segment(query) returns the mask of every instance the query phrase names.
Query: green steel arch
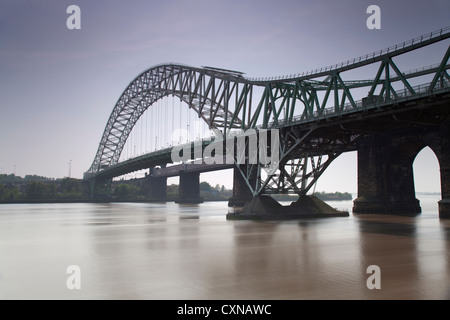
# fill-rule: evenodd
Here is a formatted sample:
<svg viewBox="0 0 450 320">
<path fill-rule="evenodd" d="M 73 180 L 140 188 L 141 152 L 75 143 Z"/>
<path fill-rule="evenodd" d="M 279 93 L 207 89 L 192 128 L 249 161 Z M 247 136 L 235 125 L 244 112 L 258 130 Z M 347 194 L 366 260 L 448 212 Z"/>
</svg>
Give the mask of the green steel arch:
<svg viewBox="0 0 450 320">
<path fill-rule="evenodd" d="M 128 136 L 141 115 L 156 101 L 170 95 L 176 96 L 186 103 L 212 128 L 222 130 L 242 126 L 242 122 L 228 107 L 230 91 L 234 90 L 239 82 L 244 81 L 242 73 L 234 71 L 208 67 L 197 68 L 179 64 L 163 64 L 149 68 L 136 77 L 128 86 L 118 100 L 109 118 L 104 131 L 94 160 L 87 173 L 95 173 L 117 163 Z M 230 119 L 234 119 L 232 124 L 226 123 Z"/>
</svg>

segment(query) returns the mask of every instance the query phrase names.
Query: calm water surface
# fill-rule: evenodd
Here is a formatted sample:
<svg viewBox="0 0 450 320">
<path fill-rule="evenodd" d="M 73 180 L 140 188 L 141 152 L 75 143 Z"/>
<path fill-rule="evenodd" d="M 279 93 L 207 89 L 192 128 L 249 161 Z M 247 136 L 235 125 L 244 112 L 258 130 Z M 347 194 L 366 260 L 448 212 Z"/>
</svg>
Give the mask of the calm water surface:
<svg viewBox="0 0 450 320">
<path fill-rule="evenodd" d="M 227 221 L 225 215 L 228 210 L 226 202 L 213 202 L 194 205 L 130 203 L 100 204 L 26 204 L 0 205 L 0 299 L 447 299 L 450 286 L 450 220 L 439 220 L 436 195 L 420 197 L 423 214 L 417 217 L 369 215 L 322 219 L 311 219 L 279 222 Z M 65 284 L 69 276 L 66 272 L 68 265 L 78 265 L 81 271 L 81 290 L 69 290 Z M 381 272 L 381 289 L 369 290 L 365 284 L 369 276 L 366 272 L 369 265 L 379 265 Z M 352 201 L 328 202 L 334 207 L 352 210 Z"/>
</svg>

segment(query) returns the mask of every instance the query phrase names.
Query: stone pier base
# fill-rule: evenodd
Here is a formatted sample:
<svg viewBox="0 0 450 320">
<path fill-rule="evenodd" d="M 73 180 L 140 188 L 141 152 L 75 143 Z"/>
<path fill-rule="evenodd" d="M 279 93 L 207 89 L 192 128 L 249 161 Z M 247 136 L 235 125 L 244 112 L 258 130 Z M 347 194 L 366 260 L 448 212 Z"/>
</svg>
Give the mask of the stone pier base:
<svg viewBox="0 0 450 320">
<path fill-rule="evenodd" d="M 198 203 L 202 203 L 204 201 L 200 196 L 199 177 L 200 173 L 192 172 L 180 172 L 179 194 L 179 198 L 174 202 L 184 204 Z"/>
<path fill-rule="evenodd" d="M 235 167 L 233 170 L 233 194 L 228 203 L 228 207 L 243 207 L 247 202 L 252 201 L 253 195 L 247 184 L 245 180 L 239 171 L 239 169 Z M 249 182 L 251 185 L 255 185 L 256 177 L 256 170 L 249 178 Z"/>
<path fill-rule="evenodd" d="M 389 214 L 398 215 L 415 216 L 421 213 L 420 201 L 414 198 L 409 200 L 402 200 L 392 201 L 368 197 L 358 197 L 354 202 L 353 212 L 356 214 Z"/>
<path fill-rule="evenodd" d="M 439 201 L 439 217 L 443 219 L 450 219 L 450 199 L 444 199 Z"/>
<path fill-rule="evenodd" d="M 345 211 L 339 211 L 333 208 L 318 198 L 310 196 L 302 196 L 295 202 L 288 206 L 283 206 L 270 196 L 258 196 L 247 202 L 241 210 L 227 214 L 227 219 L 234 220 L 248 219 L 253 220 L 286 220 L 291 219 L 314 218 L 343 217 L 349 216 L 349 213 Z"/>
</svg>

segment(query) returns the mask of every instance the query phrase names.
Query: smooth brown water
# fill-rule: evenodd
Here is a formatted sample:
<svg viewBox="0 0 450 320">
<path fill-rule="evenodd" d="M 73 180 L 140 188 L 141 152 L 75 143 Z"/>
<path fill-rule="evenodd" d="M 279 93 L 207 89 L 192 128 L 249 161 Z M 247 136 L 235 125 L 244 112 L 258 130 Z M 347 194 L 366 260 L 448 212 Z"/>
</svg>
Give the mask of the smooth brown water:
<svg viewBox="0 0 450 320">
<path fill-rule="evenodd" d="M 28 204 L 0 205 L 0 299 L 443 299 L 447 298 L 450 285 L 450 221 L 438 219 L 437 196 L 420 197 L 423 214 L 417 217 L 366 215 L 324 219 L 313 219 L 277 222 L 227 221 L 225 215 L 228 209 L 226 202 L 213 202 L 196 205 L 124 203 L 120 204 Z M 369 265 L 379 265 L 380 271 L 381 289 L 367 289 L 366 282 L 370 275 L 366 272 Z M 69 265 L 79 265 L 81 289 L 68 290 L 66 282 L 71 275 L 65 272 Z M 352 201 L 329 202 L 332 206 L 351 210 Z"/>
</svg>

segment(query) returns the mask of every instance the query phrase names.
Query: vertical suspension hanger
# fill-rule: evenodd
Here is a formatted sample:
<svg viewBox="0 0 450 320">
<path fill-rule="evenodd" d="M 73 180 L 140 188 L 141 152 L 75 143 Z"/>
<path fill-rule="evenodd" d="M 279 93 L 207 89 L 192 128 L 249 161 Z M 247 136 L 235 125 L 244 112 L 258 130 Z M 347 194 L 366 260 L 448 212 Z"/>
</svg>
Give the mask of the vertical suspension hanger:
<svg viewBox="0 0 450 320">
<path fill-rule="evenodd" d="M 170 146 L 174 145 L 173 144 L 173 140 L 174 136 L 173 138 L 174 126 L 174 118 L 175 114 L 174 109 L 174 101 L 175 101 L 174 97 L 172 97 L 172 101 L 171 116 L 172 120 L 171 123 L 172 121 L 171 127 L 171 131 Z"/>
<path fill-rule="evenodd" d="M 186 141 L 188 144 L 189 140 L 189 133 L 190 129 L 189 122 L 189 111 L 190 105 L 189 108 L 186 109 L 186 135 L 187 133 Z"/>
<path fill-rule="evenodd" d="M 154 148 L 155 152 L 157 149 L 157 118 L 159 103 L 158 100 L 155 104 L 155 106 L 153 118 L 153 130 L 154 132 L 153 137 Z"/>
<path fill-rule="evenodd" d="M 129 137 L 125 143 L 126 153 L 126 159 L 129 159 L 130 157 L 129 142 Z"/>
<path fill-rule="evenodd" d="M 153 104 L 152 117 L 152 148 L 155 152 L 156 148 L 155 138 L 156 136 L 155 122 L 156 114 L 157 103 L 155 100 L 154 106 Z"/>
<path fill-rule="evenodd" d="M 140 128 L 139 119 L 138 119 L 135 124 L 133 128 L 133 131 L 135 135 L 135 156 L 138 156 L 139 154 L 139 148 L 140 138 L 139 140 L 140 132 Z"/>
<path fill-rule="evenodd" d="M 156 108 L 155 125 L 155 150 L 158 150 L 159 148 L 159 143 L 158 138 L 159 140 L 158 134 L 158 130 L 157 130 L 159 117 L 160 109 L 160 100 L 158 100 L 157 108 Z"/>
<path fill-rule="evenodd" d="M 167 96 L 165 106 L 165 111 L 164 118 L 165 116 L 164 125 L 164 147 L 166 148 L 168 145 L 168 123 L 167 119 L 168 121 L 167 115 L 168 117 L 169 96 Z"/>
<path fill-rule="evenodd" d="M 148 111 L 149 111 L 147 107 L 147 110 L 145 112 L 145 153 L 148 153 Z"/>
<path fill-rule="evenodd" d="M 162 117 L 161 122 L 162 126 L 161 131 L 162 136 L 161 141 L 161 148 L 162 150 L 165 146 L 166 136 L 166 111 L 167 99 L 165 96 L 164 101 L 164 103 L 162 107 Z"/>
<path fill-rule="evenodd" d="M 134 138 L 133 140 L 134 136 L 133 131 L 131 131 L 129 135 L 130 142 L 131 146 L 130 145 L 131 151 L 131 159 L 134 155 L 133 151 L 134 149 Z"/>
<path fill-rule="evenodd" d="M 150 108 L 149 112 L 149 150 L 150 152 L 153 151 L 153 145 L 152 141 L 153 135 L 153 126 L 152 122 L 153 120 L 153 116 L 154 104 L 153 104 L 148 108 Z"/>
<path fill-rule="evenodd" d="M 202 131 L 201 136 L 202 134 L 202 139 L 205 138 L 206 133 L 207 129 L 206 123 L 202 117 L 201 119 L 202 127 Z"/>
<path fill-rule="evenodd" d="M 140 119 L 141 121 L 141 154 L 144 154 L 145 152 L 145 118 L 144 114 L 142 114 Z M 144 112 L 145 114 L 145 111 Z"/>
<path fill-rule="evenodd" d="M 142 133 L 142 117 L 140 117 L 138 121 L 139 127 L 138 126 L 139 130 L 138 134 L 139 132 L 138 140 L 139 144 L 137 145 L 139 146 L 138 149 L 138 155 L 142 154 L 142 142 L 143 138 Z"/>
<path fill-rule="evenodd" d="M 181 112 L 182 108 L 181 103 L 181 97 L 180 100 L 180 108 L 177 113 L 180 121 L 179 121 L 180 123 L 178 127 L 178 133 L 180 136 L 178 138 L 178 144 L 181 144 L 181 128 L 182 130 L 181 123 Z"/>
<path fill-rule="evenodd" d="M 164 109 L 165 99 L 162 99 L 160 105 L 160 111 L 159 118 L 160 120 L 158 124 L 159 130 L 158 129 L 159 133 L 158 141 L 159 149 L 162 149 L 164 146 L 164 131 L 163 126 L 160 125 L 164 123 Z"/>
<path fill-rule="evenodd" d="M 157 101 L 155 101 L 154 105 L 153 103 L 152 118 L 152 150 L 156 151 L 156 147 L 155 138 L 156 134 L 155 129 L 155 121 L 156 113 Z"/>
</svg>

